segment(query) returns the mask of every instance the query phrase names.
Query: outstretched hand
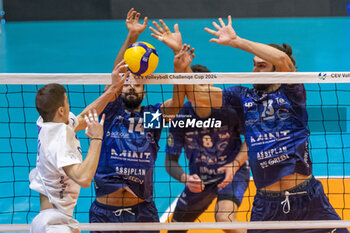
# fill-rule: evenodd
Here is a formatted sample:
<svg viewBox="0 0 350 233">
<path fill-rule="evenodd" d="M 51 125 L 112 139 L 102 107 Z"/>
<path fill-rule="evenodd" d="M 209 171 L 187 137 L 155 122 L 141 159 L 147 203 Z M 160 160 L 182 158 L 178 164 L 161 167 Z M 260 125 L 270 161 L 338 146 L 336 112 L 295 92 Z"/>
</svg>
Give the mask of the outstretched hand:
<svg viewBox="0 0 350 233">
<path fill-rule="evenodd" d="M 218 38 L 214 38 L 210 39 L 210 42 L 213 42 L 222 45 L 226 45 L 235 47 L 235 41 L 238 37 L 235 31 L 232 26 L 232 20 L 230 14 L 228 17 L 228 23 L 226 26 L 224 22 L 221 17 L 218 19 L 220 23 L 221 26 L 220 26 L 215 22 L 212 23 L 213 25 L 217 30 L 217 31 L 210 29 L 206 27 L 205 30 L 207 32 L 217 37 Z"/>
<path fill-rule="evenodd" d="M 126 79 L 130 74 L 130 71 L 126 71 L 122 76 L 120 73 L 121 72 L 127 67 L 124 60 L 122 60 L 113 70 L 112 75 L 111 73 L 112 79 L 112 86 L 116 86 L 115 85 L 119 87 L 123 85 Z"/>
<path fill-rule="evenodd" d="M 182 38 L 181 33 L 180 33 L 178 24 L 174 24 L 174 30 L 173 34 L 163 20 L 159 20 L 159 23 L 163 26 L 161 26 L 155 21 L 153 21 L 153 25 L 157 28 L 149 27 L 149 29 L 153 32 L 151 36 L 166 44 L 169 48 L 173 50 L 174 54 L 176 54 L 181 50 L 182 44 Z"/>
<path fill-rule="evenodd" d="M 84 118 L 87 124 L 85 131 L 86 136 L 87 136 L 91 139 L 103 140 L 103 126 L 105 118 L 105 114 L 103 114 L 100 123 L 98 120 L 98 115 L 96 109 L 93 109 L 93 113 L 92 114 L 91 109 L 88 113 L 88 115 L 85 115 Z"/>
<path fill-rule="evenodd" d="M 184 44 L 179 52 L 175 55 L 174 62 L 174 71 L 179 73 L 184 72 L 186 72 L 190 67 L 190 65 L 192 61 L 195 56 L 194 52 L 194 48 L 191 49 L 191 46 L 189 45 Z"/>
<path fill-rule="evenodd" d="M 127 28 L 130 34 L 134 36 L 138 36 L 146 29 L 148 21 L 148 18 L 146 17 L 144 18 L 143 23 L 144 24 L 141 24 L 138 22 L 141 15 L 140 13 L 134 10 L 134 8 L 131 8 L 127 14 L 126 23 Z"/>
</svg>

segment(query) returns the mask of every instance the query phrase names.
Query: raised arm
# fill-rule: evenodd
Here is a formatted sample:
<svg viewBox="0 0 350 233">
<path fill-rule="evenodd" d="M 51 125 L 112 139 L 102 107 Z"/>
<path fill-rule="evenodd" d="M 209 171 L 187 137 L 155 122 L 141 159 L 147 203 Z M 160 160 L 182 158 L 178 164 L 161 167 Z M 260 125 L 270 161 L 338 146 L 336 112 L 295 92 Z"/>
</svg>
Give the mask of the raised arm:
<svg viewBox="0 0 350 233">
<path fill-rule="evenodd" d="M 141 15 L 140 13 L 134 10 L 134 8 L 131 8 L 128 13 L 126 19 L 126 26 L 128 30 L 128 33 L 126 38 L 122 46 L 119 51 L 117 56 L 115 60 L 113 68 L 119 63 L 123 60 L 124 54 L 127 48 L 137 41 L 138 38 L 141 33 L 145 30 L 147 26 L 148 19 L 149 18 L 145 17 L 142 24 L 138 22 Z M 124 70 L 121 71 L 124 72 Z"/>
<path fill-rule="evenodd" d="M 180 51 L 182 47 L 182 36 L 179 30 L 179 28 L 178 24 L 174 24 L 174 32 L 171 32 L 169 28 L 165 23 L 163 20 L 159 20 L 159 23 L 163 26 L 161 26 L 155 21 L 153 21 L 153 25 L 157 28 L 150 27 L 150 29 L 153 33 L 150 35 L 167 45 L 173 51 L 175 55 L 180 52 Z"/>
<path fill-rule="evenodd" d="M 161 112 L 165 115 L 170 117 L 164 117 L 167 121 L 172 119 L 178 112 L 182 107 L 184 103 L 185 97 L 185 85 L 173 85 L 173 97 L 164 102 L 161 107 Z M 192 61 L 195 56 L 194 53 L 194 49 L 193 49 L 188 45 L 184 45 L 181 49 L 178 54 L 175 55 L 174 62 L 174 68 L 175 72 L 184 72 L 189 68 Z"/>
<path fill-rule="evenodd" d="M 295 71 L 295 68 L 291 60 L 288 55 L 283 52 L 268 45 L 263 44 L 247 40 L 242 38 L 238 36 L 232 26 L 232 21 L 231 16 L 228 16 L 228 23 L 226 26 L 222 18 L 218 18 L 220 25 L 213 21 L 213 25 L 216 29 L 216 31 L 205 27 L 205 31 L 217 37 L 210 39 L 210 43 L 211 42 L 217 43 L 221 45 L 225 45 L 240 49 L 248 52 L 268 62 L 273 64 L 275 67 L 275 71 L 280 72 L 288 72 Z"/>
<path fill-rule="evenodd" d="M 126 62 L 122 61 L 115 67 L 111 75 L 112 79 L 112 84 L 107 86 L 108 87 L 102 95 L 84 109 L 77 117 L 79 121 L 79 123 L 75 130 L 76 132 L 82 130 L 86 128 L 87 124 L 84 118 L 84 116 L 88 114 L 88 112 L 93 110 L 94 108 L 99 116 L 107 105 L 108 103 L 113 102 L 120 93 L 125 81 L 125 79 L 129 74 L 129 72 L 125 73 L 124 77 L 119 74 L 121 70 L 125 68 L 125 63 Z"/>
</svg>

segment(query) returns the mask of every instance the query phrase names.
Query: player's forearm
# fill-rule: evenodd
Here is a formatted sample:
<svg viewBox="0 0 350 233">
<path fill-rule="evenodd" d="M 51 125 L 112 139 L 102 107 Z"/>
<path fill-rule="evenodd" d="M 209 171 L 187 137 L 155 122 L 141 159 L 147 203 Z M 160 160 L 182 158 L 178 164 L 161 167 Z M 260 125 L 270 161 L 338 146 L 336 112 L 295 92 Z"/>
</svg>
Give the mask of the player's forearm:
<svg viewBox="0 0 350 233">
<path fill-rule="evenodd" d="M 279 50 L 268 45 L 256 42 L 251 41 L 238 37 L 237 37 L 231 45 L 231 46 L 245 51 L 255 55 L 256 56 L 268 62 L 273 64 L 276 68 L 276 71 L 287 72 L 294 71 L 294 66 L 287 54 Z"/>
<path fill-rule="evenodd" d="M 243 164 L 247 161 L 248 157 L 248 148 L 246 142 L 243 142 L 242 147 L 241 145 L 240 151 L 237 155 L 234 161 L 233 162 L 234 170 L 235 168 L 234 173 L 236 173 Z"/>
<path fill-rule="evenodd" d="M 80 177 L 84 182 L 86 186 L 83 188 L 89 187 L 94 176 L 95 175 L 99 160 L 101 150 L 102 140 L 96 139 L 92 139 L 90 143 L 90 146 L 87 155 L 85 159 L 81 164 L 80 166 L 79 173 L 78 173 Z"/>
<path fill-rule="evenodd" d="M 182 107 L 184 103 L 185 97 L 185 89 L 184 85 L 174 85 L 173 88 L 173 97 L 165 102 L 164 103 L 162 107 L 162 113 L 169 116 L 175 116 L 179 111 Z M 173 117 L 168 117 L 171 118 Z M 166 119 L 169 120 L 171 119 Z"/>
<path fill-rule="evenodd" d="M 84 109 L 77 117 L 79 121 L 79 125 L 78 126 L 75 130 L 76 132 L 85 129 L 87 125 L 85 119 L 84 121 L 84 116 L 89 114 L 88 113 L 88 112 L 94 110 L 92 109 L 96 109 L 98 115 L 100 115 L 104 109 L 107 105 L 109 103 L 115 100 L 116 96 L 118 96 L 120 92 L 122 87 L 122 83 L 117 83 L 119 84 L 112 85 L 99 97 L 93 102 Z"/>
<path fill-rule="evenodd" d="M 183 177 L 186 175 L 187 175 L 179 164 L 178 161 L 179 156 L 177 155 L 169 155 L 167 152 L 166 156 L 165 165 L 167 173 L 172 177 L 180 182 L 184 183 L 184 179 L 185 180 L 187 179 Z"/>
<path fill-rule="evenodd" d="M 218 108 L 222 106 L 222 92 L 221 88 L 215 87 L 208 85 L 186 85 L 185 88 L 187 97 L 189 101 L 194 102 L 197 107 L 203 107 L 201 108 L 209 107 Z"/>
<path fill-rule="evenodd" d="M 132 45 L 133 43 L 137 42 L 138 36 L 139 35 L 133 34 L 132 34 L 129 32 L 121 48 L 120 49 L 114 62 L 113 69 L 123 60 L 124 54 L 128 47 Z M 104 91 L 107 91 L 110 86 L 111 85 L 106 85 Z M 123 70 L 120 71 L 125 73 L 127 71 L 126 68 Z"/>
<path fill-rule="evenodd" d="M 86 188 L 90 186 L 98 165 L 101 148 L 102 140 L 97 139 L 93 139 L 90 143 L 90 147 L 89 148 L 88 153 L 85 159 L 82 163 L 78 164 L 71 165 L 63 168 L 67 175 L 78 184 L 82 187 Z"/>
<path fill-rule="evenodd" d="M 174 72 L 177 73 L 193 73 L 192 69 L 191 68 L 190 63 L 188 66 L 184 67 L 180 67 L 174 66 Z"/>
<path fill-rule="evenodd" d="M 140 35 L 132 34 L 129 32 L 126 38 L 126 39 L 123 44 L 118 53 L 114 63 L 113 68 L 114 68 L 123 60 L 124 54 L 128 47 L 137 42 L 138 36 Z"/>
</svg>

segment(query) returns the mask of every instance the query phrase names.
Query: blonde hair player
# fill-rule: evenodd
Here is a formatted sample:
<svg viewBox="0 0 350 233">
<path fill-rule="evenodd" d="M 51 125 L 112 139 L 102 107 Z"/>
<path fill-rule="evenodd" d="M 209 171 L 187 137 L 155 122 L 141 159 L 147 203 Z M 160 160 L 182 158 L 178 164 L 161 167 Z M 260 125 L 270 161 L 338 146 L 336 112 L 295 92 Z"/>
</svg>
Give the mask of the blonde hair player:
<svg viewBox="0 0 350 233">
<path fill-rule="evenodd" d="M 100 122 L 98 122 L 98 116 L 109 102 L 119 93 L 126 78 L 119 77 L 119 72 L 124 66 L 124 62 L 120 62 L 112 74 L 112 83 L 104 94 L 87 107 L 76 117 L 70 110 L 65 88 L 62 85 L 53 83 L 44 86 L 37 91 L 36 98 L 36 107 L 40 115 L 37 121 L 38 131 L 38 152 L 36 166 L 30 173 L 29 177 L 30 183 L 30 188 L 40 193 L 40 213 L 33 219 L 30 232 L 35 233 L 55 232 L 59 233 L 74 232 L 80 232 L 78 222 L 72 218 L 74 208 L 77 202 L 80 190 L 80 187 L 89 187 L 96 170 L 99 159 L 103 135 L 103 126 L 105 117 L 103 115 Z M 85 160 L 82 159 L 82 154 L 80 144 L 75 132 L 86 129 L 85 133 L 90 139 L 90 146 Z"/>
</svg>

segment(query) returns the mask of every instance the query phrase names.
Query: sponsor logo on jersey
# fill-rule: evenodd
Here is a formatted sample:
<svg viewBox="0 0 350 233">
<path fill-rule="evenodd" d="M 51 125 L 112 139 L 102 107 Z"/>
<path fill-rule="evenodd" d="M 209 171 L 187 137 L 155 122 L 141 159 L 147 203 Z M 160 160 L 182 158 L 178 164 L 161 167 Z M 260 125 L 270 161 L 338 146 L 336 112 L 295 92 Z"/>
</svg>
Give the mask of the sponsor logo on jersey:
<svg viewBox="0 0 350 233">
<path fill-rule="evenodd" d="M 117 138 L 122 139 L 120 138 L 126 139 L 124 138 L 129 138 L 129 133 L 125 132 L 120 132 L 116 131 L 116 132 L 111 131 L 107 131 L 106 133 L 106 137 Z"/>
<path fill-rule="evenodd" d="M 64 176 L 60 176 L 60 182 L 59 182 L 61 186 L 60 188 L 61 188 L 60 192 L 59 193 L 60 199 L 63 199 L 64 197 L 64 193 L 66 189 L 68 184 L 64 182 Z"/>
<path fill-rule="evenodd" d="M 118 167 L 118 165 L 115 169 L 116 173 L 119 174 L 124 175 L 145 176 L 146 174 L 146 169 L 134 168 L 122 167 Z"/>
<path fill-rule="evenodd" d="M 257 153 L 257 159 L 260 160 L 264 159 L 269 158 L 275 155 L 284 154 L 288 151 L 286 146 L 282 146 L 284 147 L 279 147 L 265 150 L 258 152 Z"/>
<path fill-rule="evenodd" d="M 74 118 L 70 118 L 70 119 L 72 123 L 73 129 L 75 127 L 76 123 Z"/>
<path fill-rule="evenodd" d="M 247 102 L 243 105 L 248 108 L 253 107 L 253 105 L 257 105 L 253 102 Z"/>
<path fill-rule="evenodd" d="M 288 154 L 284 154 L 286 155 L 281 155 L 277 157 L 269 159 L 269 160 L 261 162 L 260 165 L 263 169 L 268 167 L 282 162 L 291 158 L 290 157 Z"/>
<path fill-rule="evenodd" d="M 151 152 L 139 152 L 123 150 L 121 153 L 119 153 L 114 149 L 112 147 L 111 152 L 111 158 L 116 159 L 124 158 L 132 159 L 137 159 L 135 160 L 141 162 L 145 161 L 149 161 L 151 154 Z"/>
<path fill-rule="evenodd" d="M 270 133 L 260 134 L 256 137 L 250 136 L 250 141 L 252 146 L 260 145 L 262 144 L 271 143 L 277 141 L 281 141 L 289 139 L 291 137 L 288 135 L 290 132 L 290 130 L 286 130 L 282 131 L 279 131 Z"/>
<path fill-rule="evenodd" d="M 174 145 L 174 138 L 172 134 L 170 132 L 167 139 L 167 142 L 168 146 L 173 147 Z"/>
</svg>

